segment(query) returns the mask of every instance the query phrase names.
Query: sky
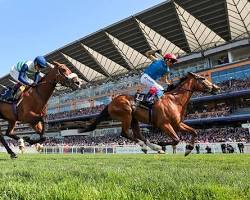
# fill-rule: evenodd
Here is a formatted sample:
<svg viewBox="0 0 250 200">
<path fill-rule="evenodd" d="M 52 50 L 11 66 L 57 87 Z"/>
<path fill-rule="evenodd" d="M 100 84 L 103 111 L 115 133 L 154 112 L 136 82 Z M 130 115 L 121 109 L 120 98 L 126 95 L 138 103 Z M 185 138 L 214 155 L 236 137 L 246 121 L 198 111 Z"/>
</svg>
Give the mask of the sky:
<svg viewBox="0 0 250 200">
<path fill-rule="evenodd" d="M 44 55 L 65 45 L 117 22 L 162 2 L 164 0 L 0 0 L 0 77 L 8 74 L 11 67 L 19 61 L 33 60 L 37 55 Z"/>
</svg>

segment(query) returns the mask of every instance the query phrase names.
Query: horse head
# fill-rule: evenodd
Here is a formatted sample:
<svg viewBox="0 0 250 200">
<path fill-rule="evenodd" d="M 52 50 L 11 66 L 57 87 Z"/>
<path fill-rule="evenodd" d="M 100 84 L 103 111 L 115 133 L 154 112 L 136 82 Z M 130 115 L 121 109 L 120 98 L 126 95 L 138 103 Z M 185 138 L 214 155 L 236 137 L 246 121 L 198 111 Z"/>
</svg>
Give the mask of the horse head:
<svg viewBox="0 0 250 200">
<path fill-rule="evenodd" d="M 76 90 L 80 88 L 82 83 L 81 79 L 78 78 L 77 74 L 71 72 L 71 71 L 65 64 L 61 64 L 57 62 L 54 61 L 53 63 L 54 65 L 54 70 L 56 71 L 55 78 L 55 82 L 58 83 L 59 83 L 64 86 L 67 87 L 71 88 L 72 90 Z"/>
<path fill-rule="evenodd" d="M 204 77 L 194 73 L 190 72 L 189 72 L 187 76 L 188 77 L 189 77 L 194 80 L 193 83 L 194 81 L 194 85 L 193 87 L 195 91 L 202 92 L 206 92 L 211 94 L 215 94 L 220 91 L 220 87 L 215 84 L 214 84 Z"/>
</svg>

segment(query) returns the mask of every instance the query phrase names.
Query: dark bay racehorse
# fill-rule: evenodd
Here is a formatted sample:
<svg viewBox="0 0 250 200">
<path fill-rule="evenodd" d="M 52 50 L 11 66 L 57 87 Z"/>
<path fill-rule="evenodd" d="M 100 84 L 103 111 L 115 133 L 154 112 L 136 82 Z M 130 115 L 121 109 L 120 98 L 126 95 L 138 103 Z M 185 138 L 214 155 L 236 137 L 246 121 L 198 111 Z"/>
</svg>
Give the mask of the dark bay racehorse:
<svg viewBox="0 0 250 200">
<path fill-rule="evenodd" d="M 173 141 L 166 145 L 177 145 L 180 140 L 176 133 L 178 131 L 192 133 L 192 139 L 190 144 L 186 146 L 186 150 L 185 155 L 188 155 L 192 151 L 197 136 L 197 132 L 194 129 L 183 123 L 184 114 L 193 92 L 203 92 L 214 93 L 219 91 L 219 87 L 203 77 L 193 73 L 189 73 L 186 77 L 182 78 L 179 84 L 177 84 L 175 88 L 169 92 L 165 92 L 164 96 L 153 105 L 152 110 L 152 122 L 150 122 L 148 110 L 137 106 L 135 106 L 134 97 L 126 95 L 122 95 L 115 97 L 112 101 L 88 127 L 79 132 L 85 132 L 94 130 L 99 123 L 110 118 L 116 120 L 121 121 L 122 131 L 121 135 L 136 142 L 141 146 L 144 152 L 146 145 L 150 147 L 151 149 L 162 152 L 160 146 L 151 143 L 143 137 L 141 133 L 140 134 L 139 122 L 142 122 L 146 124 L 152 123 L 152 125 L 171 137 Z M 132 135 L 129 134 L 129 130 L 130 126 L 132 130 Z"/>
<path fill-rule="evenodd" d="M 36 140 L 32 140 L 28 137 L 25 138 L 25 141 L 31 144 L 33 144 L 45 141 L 44 133 L 45 129 L 44 124 L 44 120 L 43 118 L 46 113 L 47 103 L 53 92 L 57 84 L 57 83 L 75 90 L 80 88 L 81 82 L 76 74 L 71 72 L 71 70 L 63 64 L 58 63 L 54 61 L 54 68 L 50 68 L 48 73 L 40 81 L 37 86 L 33 87 L 28 87 L 23 93 L 21 98 L 20 103 L 16 104 L 0 101 L 0 117 L 8 122 L 8 128 L 5 135 L 17 140 L 20 138 L 13 133 L 17 121 L 24 123 L 28 123 L 36 132 L 36 133 L 40 135 L 40 139 Z M 16 154 L 11 150 L 5 140 L 1 131 L 0 132 L 0 140 L 12 158 L 17 158 Z"/>
</svg>

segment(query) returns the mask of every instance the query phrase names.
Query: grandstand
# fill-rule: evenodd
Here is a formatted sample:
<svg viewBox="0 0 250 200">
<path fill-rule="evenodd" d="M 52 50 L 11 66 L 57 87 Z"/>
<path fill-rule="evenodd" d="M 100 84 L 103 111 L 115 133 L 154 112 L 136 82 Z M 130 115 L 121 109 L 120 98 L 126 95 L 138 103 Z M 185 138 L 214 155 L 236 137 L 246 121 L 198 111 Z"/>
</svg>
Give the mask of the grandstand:
<svg viewBox="0 0 250 200">
<path fill-rule="evenodd" d="M 250 132 L 244 128 L 240 128 L 242 124 L 250 121 L 250 6 L 249 0 L 205 0 L 201 1 L 195 0 L 167 0 L 160 4 L 141 12 L 70 43 L 45 55 L 48 62 L 56 61 L 65 64 L 84 81 L 82 89 L 73 93 L 60 87 L 49 102 L 47 121 L 48 123 L 47 132 L 49 137 L 54 138 L 49 140 L 48 145 L 64 141 L 69 144 L 76 140 L 82 145 L 95 144 L 99 142 L 114 143 L 124 143 L 119 137 L 119 123 L 114 121 L 105 122 L 100 125 L 98 130 L 87 136 L 81 136 L 76 139 L 74 135 L 78 135 L 77 129 L 85 125 L 109 103 L 114 96 L 122 93 L 133 94 L 138 90 L 144 90 L 143 86 L 139 84 L 139 77 L 143 69 L 150 61 L 144 56 L 145 52 L 151 49 L 161 49 L 165 52 L 175 53 L 179 58 L 179 62 L 175 67 L 171 75 L 172 80 L 177 80 L 190 72 L 197 72 L 221 86 L 223 93 L 213 96 L 202 96 L 198 94 L 191 100 L 185 121 L 192 126 L 198 128 L 200 133 L 199 140 L 217 142 L 214 135 L 219 135 L 220 141 L 229 140 L 228 133 L 230 133 L 230 139 L 235 141 L 248 140 Z M 35 133 L 25 125 L 19 125 L 16 130 L 20 134 L 25 135 Z M 8 74 L 0 79 L 0 85 L 12 86 L 11 78 Z M 150 127 L 141 125 L 146 134 L 154 132 Z M 210 127 L 215 127 L 216 133 L 211 135 Z M 6 123 L 2 120 L 3 131 L 7 129 Z M 71 136 L 64 140 L 62 136 Z M 163 137 L 153 136 L 159 140 Z M 107 134 L 115 135 L 110 138 Z"/>
</svg>

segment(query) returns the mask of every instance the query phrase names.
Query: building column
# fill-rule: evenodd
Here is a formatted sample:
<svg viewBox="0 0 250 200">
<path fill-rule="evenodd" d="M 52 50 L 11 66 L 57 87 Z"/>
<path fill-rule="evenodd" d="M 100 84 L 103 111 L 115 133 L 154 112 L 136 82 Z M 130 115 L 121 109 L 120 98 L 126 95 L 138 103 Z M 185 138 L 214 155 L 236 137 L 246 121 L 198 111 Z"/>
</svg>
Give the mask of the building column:
<svg viewBox="0 0 250 200">
<path fill-rule="evenodd" d="M 233 62 L 234 60 L 233 55 L 231 51 L 228 51 L 228 59 L 229 63 Z"/>
</svg>

